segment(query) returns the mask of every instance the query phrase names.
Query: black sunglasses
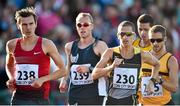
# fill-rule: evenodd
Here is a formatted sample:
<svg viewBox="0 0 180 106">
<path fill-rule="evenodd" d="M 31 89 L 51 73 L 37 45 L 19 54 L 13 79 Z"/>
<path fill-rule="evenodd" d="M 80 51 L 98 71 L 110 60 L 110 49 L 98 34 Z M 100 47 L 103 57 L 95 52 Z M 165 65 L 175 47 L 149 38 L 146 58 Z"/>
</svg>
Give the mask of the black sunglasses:
<svg viewBox="0 0 180 106">
<path fill-rule="evenodd" d="M 163 38 L 159 38 L 157 39 L 150 39 L 150 42 L 153 43 L 156 41 L 158 43 L 162 42 L 163 40 Z"/>
<path fill-rule="evenodd" d="M 124 37 L 126 35 L 128 37 L 132 36 L 134 33 L 132 32 L 121 32 L 117 34 L 120 35 L 122 37 Z"/>
<path fill-rule="evenodd" d="M 81 28 L 82 27 L 89 27 L 90 25 L 90 23 L 79 23 L 78 22 L 77 27 Z"/>
</svg>

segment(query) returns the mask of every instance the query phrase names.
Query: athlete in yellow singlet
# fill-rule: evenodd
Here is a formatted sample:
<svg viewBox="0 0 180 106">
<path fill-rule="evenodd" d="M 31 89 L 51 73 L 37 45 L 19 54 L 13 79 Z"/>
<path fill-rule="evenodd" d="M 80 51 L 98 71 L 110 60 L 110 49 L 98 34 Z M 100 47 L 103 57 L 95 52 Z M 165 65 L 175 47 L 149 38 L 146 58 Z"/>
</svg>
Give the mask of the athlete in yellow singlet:
<svg viewBox="0 0 180 106">
<path fill-rule="evenodd" d="M 152 27 L 154 22 L 153 23 L 153 19 L 150 15 L 146 14 L 141 15 L 138 19 L 137 22 L 137 23 L 139 38 L 138 38 L 133 42 L 133 46 L 139 48 L 144 51 L 150 51 L 152 48 L 152 46 L 149 39 L 148 34 L 149 29 Z"/>
<path fill-rule="evenodd" d="M 139 48 L 143 51 L 150 51 L 152 48 L 152 44 L 150 42 L 148 34 L 149 29 L 153 26 L 154 22 L 152 21 L 154 21 L 152 17 L 150 15 L 146 14 L 142 14 L 137 20 L 137 27 L 139 36 L 135 41 L 134 39 L 133 46 Z M 142 63 L 141 68 L 140 74 L 142 73 L 142 69 L 144 69 L 145 67 L 145 70 L 147 65 L 146 63 Z M 140 92 L 138 92 L 137 95 L 140 95 Z M 141 77 L 141 75 L 138 76 Z M 140 83 L 139 84 L 140 86 Z"/>
<path fill-rule="evenodd" d="M 150 64 L 154 67 L 152 71 L 152 75 L 151 78 L 155 80 L 158 76 L 159 70 L 159 66 L 160 66 L 158 61 L 153 55 L 148 52 L 141 51 L 137 49 L 132 45 L 135 32 L 134 24 L 128 21 L 124 21 L 119 24 L 118 29 L 117 36 L 120 42 L 121 42 L 119 47 L 112 48 L 108 48 L 103 54 L 100 60 L 95 67 L 92 73 L 92 77 L 94 80 L 100 78 L 107 77 L 111 72 L 113 76 L 109 78 L 108 94 L 107 98 L 106 105 L 131 105 L 135 104 L 136 106 L 136 88 L 138 84 L 138 79 L 137 81 L 140 66 L 141 62 Z M 147 88 L 147 92 L 149 93 L 153 93 L 152 85 L 153 86 L 154 85 L 152 80 L 150 80 L 146 83 L 148 84 Z M 106 65 L 109 64 L 108 66 Z"/>
<path fill-rule="evenodd" d="M 143 104 L 144 105 L 174 105 L 174 104 L 171 97 L 171 93 L 176 91 L 178 87 L 178 64 L 177 60 L 171 53 L 167 52 L 165 45 L 166 37 L 166 30 L 163 26 L 159 25 L 156 25 L 152 27 L 149 32 L 149 38 L 153 47 L 151 51 L 150 52 L 159 60 L 160 64 L 159 76 L 160 76 L 158 80 L 154 80 L 154 92 L 150 95 L 146 93 L 147 81 L 148 81 L 151 74 L 152 67 L 150 65 L 146 65 L 145 68 L 142 69 L 141 77 L 141 81 L 139 97 L 139 103 Z"/>
</svg>

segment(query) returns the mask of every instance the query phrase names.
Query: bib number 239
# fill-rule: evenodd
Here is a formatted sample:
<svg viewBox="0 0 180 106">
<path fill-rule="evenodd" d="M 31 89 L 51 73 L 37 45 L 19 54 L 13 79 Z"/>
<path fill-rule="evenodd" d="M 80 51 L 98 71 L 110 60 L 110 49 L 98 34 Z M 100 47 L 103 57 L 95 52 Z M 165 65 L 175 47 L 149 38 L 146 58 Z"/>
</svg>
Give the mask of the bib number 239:
<svg viewBox="0 0 180 106">
<path fill-rule="evenodd" d="M 71 80 L 74 85 L 84 85 L 93 83 L 93 79 L 92 78 L 91 73 L 87 72 L 85 73 L 81 73 L 77 72 L 76 68 L 79 66 L 81 65 L 73 65 L 72 64 L 71 71 Z M 86 66 L 88 67 L 91 65 L 89 64 L 81 64 L 82 66 Z"/>
</svg>

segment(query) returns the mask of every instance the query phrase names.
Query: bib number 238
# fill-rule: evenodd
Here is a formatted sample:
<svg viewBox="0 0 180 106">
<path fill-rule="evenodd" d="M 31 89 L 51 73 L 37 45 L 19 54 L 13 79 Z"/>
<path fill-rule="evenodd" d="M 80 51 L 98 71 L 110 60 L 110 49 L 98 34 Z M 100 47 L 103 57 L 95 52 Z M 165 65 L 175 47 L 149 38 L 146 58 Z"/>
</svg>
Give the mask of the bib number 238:
<svg viewBox="0 0 180 106">
<path fill-rule="evenodd" d="M 33 64 L 17 64 L 16 67 L 16 84 L 19 85 L 30 85 L 32 83 L 33 79 L 39 78 L 38 77 L 38 65 L 33 65 L 35 64 L 31 65 Z"/>
</svg>

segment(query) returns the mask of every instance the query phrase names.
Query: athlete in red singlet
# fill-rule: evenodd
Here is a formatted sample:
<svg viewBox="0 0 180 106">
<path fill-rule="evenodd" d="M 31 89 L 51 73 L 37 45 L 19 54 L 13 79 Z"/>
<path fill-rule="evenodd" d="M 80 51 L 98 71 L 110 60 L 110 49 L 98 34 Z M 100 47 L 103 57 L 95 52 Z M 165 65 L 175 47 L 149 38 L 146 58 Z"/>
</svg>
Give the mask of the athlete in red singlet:
<svg viewBox="0 0 180 106">
<path fill-rule="evenodd" d="M 49 104 L 49 100 L 50 82 L 48 81 L 52 80 L 57 79 L 66 75 L 64 64 L 61 57 L 60 56 L 56 47 L 53 42 L 47 39 L 39 37 L 35 34 L 35 30 L 37 26 L 37 17 L 34 11 L 34 8 L 30 7 L 27 7 L 16 12 L 15 17 L 16 23 L 19 30 L 21 31 L 22 37 L 20 38 L 13 39 L 7 42 L 6 49 L 7 53 L 6 60 L 6 72 L 9 78 L 7 82 L 7 87 L 13 91 L 13 95 L 11 103 L 13 105 L 28 105 L 28 104 L 32 105 Z M 52 73 L 50 73 L 50 57 L 52 58 L 57 66 L 57 70 Z"/>
</svg>

